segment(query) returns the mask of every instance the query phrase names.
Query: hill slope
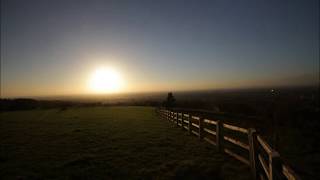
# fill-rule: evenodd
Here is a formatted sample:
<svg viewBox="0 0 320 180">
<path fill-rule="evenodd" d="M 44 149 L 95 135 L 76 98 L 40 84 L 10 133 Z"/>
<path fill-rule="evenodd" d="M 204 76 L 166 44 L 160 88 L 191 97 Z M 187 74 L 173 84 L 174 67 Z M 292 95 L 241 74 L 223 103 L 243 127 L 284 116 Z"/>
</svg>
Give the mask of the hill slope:
<svg viewBox="0 0 320 180">
<path fill-rule="evenodd" d="M 71 108 L 64 110 L 57 109 L 8 112 L 1 112 L 0 117 L 0 175 L 1 179 L 23 178 L 28 179 L 44 178 L 50 179 L 160 179 L 250 179 L 249 168 L 237 161 L 227 156 L 217 153 L 213 147 L 181 130 L 176 128 L 156 115 L 154 109 L 149 107 L 84 107 L 82 108 Z"/>
</svg>

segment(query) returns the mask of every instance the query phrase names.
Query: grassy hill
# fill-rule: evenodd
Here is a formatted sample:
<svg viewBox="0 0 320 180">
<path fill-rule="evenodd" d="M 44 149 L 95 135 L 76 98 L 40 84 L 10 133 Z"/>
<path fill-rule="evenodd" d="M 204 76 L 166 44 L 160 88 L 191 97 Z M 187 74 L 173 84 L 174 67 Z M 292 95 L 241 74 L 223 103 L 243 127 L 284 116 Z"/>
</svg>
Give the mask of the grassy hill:
<svg viewBox="0 0 320 180">
<path fill-rule="evenodd" d="M 217 153 L 215 148 L 193 136 L 189 136 L 186 132 L 174 127 L 157 116 L 153 108 L 147 107 L 80 107 L 63 110 L 59 109 L 1 112 L 0 117 L 0 175 L 1 179 L 82 179 L 199 179 L 250 179 L 249 168 L 228 156 Z"/>
</svg>

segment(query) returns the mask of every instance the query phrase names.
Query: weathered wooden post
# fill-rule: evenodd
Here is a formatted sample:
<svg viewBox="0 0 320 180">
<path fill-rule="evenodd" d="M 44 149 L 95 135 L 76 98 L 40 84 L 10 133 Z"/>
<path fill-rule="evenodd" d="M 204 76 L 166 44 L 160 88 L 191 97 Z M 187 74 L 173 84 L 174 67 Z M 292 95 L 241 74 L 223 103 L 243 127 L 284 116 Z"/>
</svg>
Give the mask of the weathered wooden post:
<svg viewBox="0 0 320 180">
<path fill-rule="evenodd" d="M 199 135 L 199 139 L 202 139 L 203 135 L 203 124 L 204 126 L 203 121 L 203 117 L 199 116 L 199 132 L 198 130 Z"/>
<path fill-rule="evenodd" d="M 224 138 L 223 131 L 223 124 L 221 120 L 217 120 L 216 129 L 216 142 L 218 151 L 223 152 L 223 136 Z"/>
<path fill-rule="evenodd" d="M 269 153 L 269 173 L 270 171 L 269 178 L 270 176 L 269 180 L 275 180 L 279 178 L 277 178 L 277 174 L 276 172 L 280 170 L 281 172 L 281 161 L 279 153 L 276 151 L 272 151 L 270 155 Z"/>
<path fill-rule="evenodd" d="M 257 179 L 256 165 L 256 161 L 257 159 L 255 150 L 256 144 L 255 146 L 256 142 L 256 130 L 252 128 L 248 129 L 248 134 L 249 150 L 249 156 L 250 164 L 252 175 L 254 179 Z"/>
</svg>

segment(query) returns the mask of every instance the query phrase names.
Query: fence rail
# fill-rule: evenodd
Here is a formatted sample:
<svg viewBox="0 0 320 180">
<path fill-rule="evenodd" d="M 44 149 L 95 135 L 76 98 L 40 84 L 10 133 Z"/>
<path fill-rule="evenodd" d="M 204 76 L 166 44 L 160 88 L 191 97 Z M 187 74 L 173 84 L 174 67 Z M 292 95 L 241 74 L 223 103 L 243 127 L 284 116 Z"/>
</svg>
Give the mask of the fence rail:
<svg viewBox="0 0 320 180">
<path fill-rule="evenodd" d="M 216 146 L 219 151 L 227 154 L 247 165 L 250 166 L 254 179 L 264 179 L 273 180 L 277 179 L 300 180 L 299 176 L 286 164 L 282 161 L 278 152 L 271 148 L 269 144 L 259 135 L 257 133 L 255 129 L 251 128 L 248 129 L 224 123 L 220 120 L 213 120 L 205 117 L 193 115 L 189 113 L 178 112 L 164 109 L 158 109 L 157 111 L 162 118 L 172 122 L 183 129 L 187 130 L 189 134 L 193 134 L 213 145 Z M 227 143 L 234 145 L 246 152 L 246 158 L 243 154 L 235 152 L 238 150 L 233 150 L 229 147 L 225 147 Z M 226 134 L 227 131 L 231 131 L 246 136 L 245 140 L 237 137 L 232 137 Z"/>
</svg>

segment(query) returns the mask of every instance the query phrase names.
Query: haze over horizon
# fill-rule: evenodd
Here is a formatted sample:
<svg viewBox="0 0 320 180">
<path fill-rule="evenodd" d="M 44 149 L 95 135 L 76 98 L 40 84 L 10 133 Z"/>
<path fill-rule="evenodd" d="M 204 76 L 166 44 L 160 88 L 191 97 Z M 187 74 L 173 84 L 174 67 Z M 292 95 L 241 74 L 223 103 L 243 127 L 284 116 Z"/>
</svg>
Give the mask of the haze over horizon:
<svg viewBox="0 0 320 180">
<path fill-rule="evenodd" d="M 176 91 L 284 86 L 314 85 L 319 83 L 319 0 L 305 1 L 301 0 L 295 1 L 252 1 L 248 0 L 240 1 L 135 1 L 65 0 L 31 0 L 27 1 L 17 0 L 2 0 L 1 8 L 1 97 L 41 96 L 54 95 L 105 94 L 140 92 Z"/>
</svg>

